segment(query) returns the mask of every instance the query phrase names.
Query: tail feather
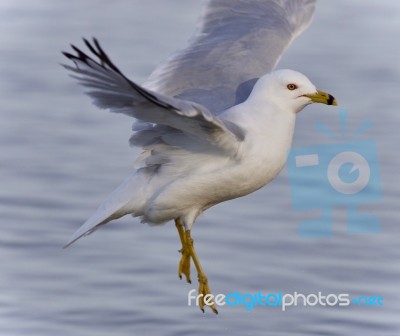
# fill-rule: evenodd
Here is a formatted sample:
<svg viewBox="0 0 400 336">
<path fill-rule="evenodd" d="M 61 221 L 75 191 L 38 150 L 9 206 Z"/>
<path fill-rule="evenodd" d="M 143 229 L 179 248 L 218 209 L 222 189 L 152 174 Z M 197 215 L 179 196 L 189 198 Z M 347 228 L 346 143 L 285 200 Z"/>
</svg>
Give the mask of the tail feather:
<svg viewBox="0 0 400 336">
<path fill-rule="evenodd" d="M 119 218 L 129 213 L 134 214 L 136 213 L 140 204 L 136 199 L 136 191 L 138 190 L 137 181 L 134 174 L 126 179 L 120 186 L 105 199 L 94 214 L 74 233 L 64 248 L 66 248 L 82 237 L 90 234 L 103 225 L 114 219 Z"/>
<path fill-rule="evenodd" d="M 98 214 L 99 210 L 98 210 L 73 234 L 68 242 L 64 247 L 65 248 L 69 247 L 71 245 L 79 239 L 92 233 L 96 230 L 102 225 L 107 224 L 110 220 L 114 219 L 113 214 L 103 213 Z"/>
</svg>

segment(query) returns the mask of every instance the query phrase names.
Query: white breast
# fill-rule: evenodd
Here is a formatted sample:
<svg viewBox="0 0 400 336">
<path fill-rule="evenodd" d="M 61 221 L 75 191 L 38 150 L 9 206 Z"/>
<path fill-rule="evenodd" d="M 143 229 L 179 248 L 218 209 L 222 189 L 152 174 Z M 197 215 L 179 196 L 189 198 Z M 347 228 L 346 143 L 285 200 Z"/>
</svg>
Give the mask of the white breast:
<svg viewBox="0 0 400 336">
<path fill-rule="evenodd" d="M 244 114 L 236 107 L 230 114 L 222 116 L 236 123 L 245 130 L 246 136 L 240 147 L 237 157 L 211 157 L 203 162 L 201 171 L 195 171 L 187 176 L 175 180 L 149 203 L 146 212 L 146 216 L 151 221 L 156 223 L 165 221 L 175 217 L 180 214 L 187 212 L 197 215 L 206 209 L 221 202 L 243 196 L 255 191 L 268 183 L 278 175 L 285 163 L 287 154 L 291 144 L 295 120 L 295 114 L 276 111 L 266 113 L 246 110 L 249 114 Z"/>
</svg>

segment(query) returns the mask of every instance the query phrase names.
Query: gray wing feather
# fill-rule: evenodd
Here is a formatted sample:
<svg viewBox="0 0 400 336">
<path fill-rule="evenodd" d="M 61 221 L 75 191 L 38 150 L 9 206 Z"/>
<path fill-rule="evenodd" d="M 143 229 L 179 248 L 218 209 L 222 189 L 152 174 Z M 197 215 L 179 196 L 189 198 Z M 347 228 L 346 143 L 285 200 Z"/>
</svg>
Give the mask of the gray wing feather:
<svg viewBox="0 0 400 336">
<path fill-rule="evenodd" d="M 310 22 L 315 6 L 316 0 L 210 0 L 200 20 L 198 29 L 185 47 L 175 53 L 155 70 L 143 86 L 158 92 L 196 102 L 206 107 L 215 114 L 244 101 L 251 91 L 257 78 L 273 70 L 284 51 L 295 37 L 305 30 Z"/>
<path fill-rule="evenodd" d="M 108 56 L 103 50 L 95 38 L 92 44 L 84 39 L 85 44 L 98 60 L 96 61 L 76 47 L 72 46 L 76 54 L 64 53 L 64 55 L 75 63 L 75 67 L 67 65 L 63 65 L 79 83 L 88 89 L 87 94 L 93 98 L 95 104 L 101 108 L 107 108 L 114 112 L 126 114 L 145 122 L 145 128 L 152 128 L 154 124 L 167 126 L 171 128 L 196 137 L 200 140 L 225 150 L 236 151 L 238 144 L 244 136 L 229 125 L 225 125 L 223 121 L 216 117 L 204 107 L 197 103 L 175 98 L 146 89 L 128 79 L 111 61 Z"/>
</svg>

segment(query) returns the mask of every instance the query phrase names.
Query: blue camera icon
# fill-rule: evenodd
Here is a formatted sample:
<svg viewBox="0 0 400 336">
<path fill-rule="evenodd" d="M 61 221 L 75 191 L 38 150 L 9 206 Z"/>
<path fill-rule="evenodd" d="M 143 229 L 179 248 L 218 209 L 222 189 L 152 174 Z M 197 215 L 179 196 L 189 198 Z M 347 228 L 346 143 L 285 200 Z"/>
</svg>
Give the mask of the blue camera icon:
<svg viewBox="0 0 400 336">
<path fill-rule="evenodd" d="M 379 201 L 381 197 L 381 187 L 376 146 L 374 140 L 359 140 L 361 141 L 342 142 L 298 148 L 293 148 L 290 152 L 288 158 L 288 169 L 291 191 L 292 206 L 296 210 L 301 211 L 317 209 L 322 209 L 322 218 L 307 220 L 301 223 L 299 227 L 299 236 L 304 237 L 331 237 L 333 233 L 332 228 L 332 212 L 334 207 L 341 206 L 347 207 L 347 229 L 349 233 L 371 233 L 380 231 L 380 225 L 378 219 L 372 216 L 359 213 L 357 209 L 359 205 Z"/>
</svg>

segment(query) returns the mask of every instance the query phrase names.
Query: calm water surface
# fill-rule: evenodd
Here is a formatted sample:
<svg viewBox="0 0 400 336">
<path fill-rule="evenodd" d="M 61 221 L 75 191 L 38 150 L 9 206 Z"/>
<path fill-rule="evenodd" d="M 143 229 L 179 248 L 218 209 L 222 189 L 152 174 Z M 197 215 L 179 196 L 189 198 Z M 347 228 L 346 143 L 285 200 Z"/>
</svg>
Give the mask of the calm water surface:
<svg viewBox="0 0 400 336">
<path fill-rule="evenodd" d="M 60 249 L 75 229 L 87 218 L 97 205 L 128 173 L 136 153 L 128 144 L 131 121 L 128 117 L 110 114 L 96 109 L 59 65 L 63 61 L 60 51 L 67 49 L 70 42 L 79 44 L 82 36 L 97 36 L 116 63 L 134 80 L 142 82 L 158 62 L 183 43 L 189 37 L 201 7 L 198 1 L 168 0 L 103 2 L 87 0 L 83 1 L 4 1 L 0 3 L 0 95 L 1 99 L 0 146 L 0 335 L 64 336 L 73 335 L 203 335 L 207 334 L 261 335 L 400 335 L 400 231 L 398 223 L 400 114 L 399 106 L 400 68 L 399 59 L 400 5 L 394 1 L 320 1 L 313 24 L 307 32 L 296 41 L 282 59 L 279 67 L 296 69 L 307 74 L 317 86 L 334 94 L 349 111 L 348 128 L 353 131 L 366 119 L 372 120 L 374 127 L 359 139 L 372 138 L 377 142 L 383 194 L 382 202 L 362 206 L 362 211 L 378 217 L 382 225 L 381 234 L 349 235 L 346 231 L 346 212 L 344 207 L 334 210 L 333 239 L 301 239 L 297 235 L 298 223 L 303 219 L 319 216 L 319 211 L 303 213 L 292 211 L 288 176 L 286 169 L 272 184 L 248 197 L 217 206 L 202 216 L 195 225 L 194 234 L 198 251 L 209 276 L 213 293 L 300 292 L 349 293 L 353 295 L 381 295 L 384 299 L 384 307 L 291 307 L 285 313 L 274 307 L 257 307 L 247 313 L 243 307 L 221 307 L 219 317 L 187 306 L 187 292 L 196 287 L 178 280 L 177 271 L 179 241 L 173 224 L 152 228 L 127 217 L 106 227 L 67 250 Z M 315 122 L 322 121 L 335 131 L 339 131 L 337 111 L 323 106 L 311 106 L 299 115 L 294 143 L 296 147 L 333 142 L 315 130 Z"/>
</svg>

